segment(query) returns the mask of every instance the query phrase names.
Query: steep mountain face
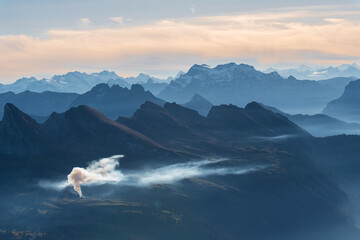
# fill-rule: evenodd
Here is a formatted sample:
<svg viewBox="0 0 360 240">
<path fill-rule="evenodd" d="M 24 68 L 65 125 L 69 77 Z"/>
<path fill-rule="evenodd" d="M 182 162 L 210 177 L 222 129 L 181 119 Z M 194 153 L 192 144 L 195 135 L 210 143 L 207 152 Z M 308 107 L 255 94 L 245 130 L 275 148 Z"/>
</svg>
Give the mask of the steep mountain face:
<svg viewBox="0 0 360 240">
<path fill-rule="evenodd" d="M 49 91 L 76 93 L 83 93 L 87 91 L 96 85 L 100 83 L 104 83 L 112 79 L 119 79 L 115 72 L 103 71 L 99 73 L 87 74 L 76 71 L 74 72 L 70 72 L 64 75 L 56 75 L 49 79 L 43 79 L 39 80 L 33 77 L 29 78 L 23 78 L 16 81 L 15 83 L 6 85 L 0 86 L 0 92 L 6 92 L 11 91 L 15 93 L 18 93 L 26 91 L 38 92 Z"/>
<path fill-rule="evenodd" d="M 182 106 L 198 111 L 201 115 L 206 116 L 210 110 L 213 105 L 212 104 L 212 103 L 198 94 L 195 94 L 191 99 L 190 101 L 184 104 L 182 104 Z"/>
<path fill-rule="evenodd" d="M 346 87 L 343 93 L 339 98 L 332 101 L 328 103 L 326 107 L 324 108 L 323 113 L 327 114 L 334 117 L 348 121 L 353 121 L 360 122 L 360 110 L 359 106 L 360 102 L 360 79 L 355 81 L 350 82 Z"/>
<path fill-rule="evenodd" d="M 46 136 L 43 130 L 39 124 L 12 104 L 9 103 L 4 106 L 4 115 L 2 120 L 0 123 L 0 152 L 2 153 L 14 155 L 14 156 L 30 154 L 37 154 L 46 148 L 41 144 L 47 140 Z"/>
<path fill-rule="evenodd" d="M 352 81 L 357 80 L 357 78 L 355 77 L 337 77 L 333 78 L 324 80 L 319 80 L 318 82 L 322 84 L 330 86 L 333 88 L 338 90 L 339 91 L 339 95 L 343 92 L 346 86 Z"/>
<path fill-rule="evenodd" d="M 160 99 L 155 97 L 151 92 L 147 91 L 140 85 L 136 84 L 132 85 L 131 89 L 123 88 L 117 85 L 110 87 L 106 84 L 99 84 L 91 89 L 90 91 L 77 97 L 70 105 L 73 106 L 86 105 L 96 109 L 112 119 L 116 119 L 120 116 L 131 116 L 143 103 L 147 101 L 151 101 L 161 105 L 165 103 L 164 101 Z"/>
<path fill-rule="evenodd" d="M 315 81 L 300 81 L 292 77 L 285 79 L 275 72 L 266 74 L 258 71 L 253 67 L 248 65 L 242 64 L 228 63 L 230 64 L 220 65 L 214 68 L 210 68 L 204 65 L 195 65 L 185 74 L 170 83 L 164 90 L 159 93 L 159 97 L 168 101 L 175 101 L 179 103 L 185 102 L 197 93 L 204 97 L 214 104 L 234 104 L 242 106 L 252 101 L 262 102 L 266 104 L 278 107 L 293 112 L 303 111 L 310 112 L 319 111 L 327 102 L 338 94 L 338 91 L 328 86 L 320 84 Z"/>
<path fill-rule="evenodd" d="M 71 93 L 45 92 L 40 93 L 25 91 L 17 94 L 10 92 L 0 94 L 0 108 L 3 109 L 6 103 L 11 103 L 15 105 L 23 111 L 30 115 L 33 115 L 39 117 L 46 117 L 50 115 L 53 111 L 59 112 L 63 112 L 67 110 L 71 102 L 73 102 L 78 95 L 79 94 Z"/>
</svg>

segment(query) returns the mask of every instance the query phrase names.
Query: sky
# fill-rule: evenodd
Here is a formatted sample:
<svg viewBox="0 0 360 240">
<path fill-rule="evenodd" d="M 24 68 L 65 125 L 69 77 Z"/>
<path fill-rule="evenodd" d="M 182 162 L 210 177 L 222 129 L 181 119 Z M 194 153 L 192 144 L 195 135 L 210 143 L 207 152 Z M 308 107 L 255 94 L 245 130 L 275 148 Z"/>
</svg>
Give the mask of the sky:
<svg viewBox="0 0 360 240">
<path fill-rule="evenodd" d="M 259 68 L 293 66 L 304 64 L 311 65 L 339 65 L 343 63 L 360 63 L 360 0 L 305 0 L 301 1 L 279 0 L 270 1 L 266 0 L 224 0 L 220 1 L 210 0 L 134 0 L 130 1 L 108 0 L 0 0 L 0 83 L 10 83 L 21 77 L 49 77 L 55 74 L 62 74 L 70 71 L 93 72 L 104 70 L 113 70 L 122 76 L 136 75 L 142 72 L 158 77 L 174 76 L 180 70 L 185 71 L 194 64 L 207 64 L 212 66 L 222 63 L 231 62 L 252 64 Z"/>
</svg>

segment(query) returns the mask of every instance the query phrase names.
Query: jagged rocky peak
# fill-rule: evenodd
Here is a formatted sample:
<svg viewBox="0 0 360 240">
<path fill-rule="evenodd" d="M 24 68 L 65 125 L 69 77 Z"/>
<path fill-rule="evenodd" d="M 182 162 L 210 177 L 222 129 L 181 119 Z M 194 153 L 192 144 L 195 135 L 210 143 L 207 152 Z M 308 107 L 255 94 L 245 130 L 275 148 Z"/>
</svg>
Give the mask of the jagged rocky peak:
<svg viewBox="0 0 360 240">
<path fill-rule="evenodd" d="M 187 108 L 182 106 L 175 103 L 176 102 L 172 103 L 167 102 L 166 104 L 165 102 L 164 109 L 165 109 L 174 116 L 185 121 L 196 121 L 200 118 L 203 118 L 198 112 L 192 109 Z"/>
<path fill-rule="evenodd" d="M 105 91 L 110 89 L 110 86 L 108 84 L 104 83 L 101 83 L 93 87 L 90 91 L 98 92 L 99 91 Z M 115 84 L 114 86 L 116 86 Z"/>
<path fill-rule="evenodd" d="M 14 105 L 10 103 L 7 103 L 4 107 L 4 113 L 2 122 L 7 123 L 11 123 L 11 124 L 15 123 L 19 123 L 19 121 L 28 123 L 33 124 L 37 124 L 37 122 L 29 116 L 23 112 Z"/>
<path fill-rule="evenodd" d="M 298 80 L 292 75 L 291 74 L 288 78 L 288 80 L 295 81 L 293 80 Z"/>
<path fill-rule="evenodd" d="M 134 113 L 134 117 L 135 115 L 144 114 L 153 114 L 159 111 L 163 111 L 163 108 L 160 106 L 150 101 L 146 101 L 146 102 L 142 104 L 138 110 Z"/>
<path fill-rule="evenodd" d="M 191 102 L 194 103 L 202 103 L 204 102 L 212 104 L 209 102 L 211 101 L 209 101 L 197 93 L 196 93 L 191 99 L 189 103 Z"/>
<path fill-rule="evenodd" d="M 232 115 L 235 113 L 242 112 L 243 109 L 240 108 L 235 105 L 230 104 L 228 105 L 223 104 L 218 106 L 213 106 L 210 110 L 207 116 L 210 119 L 220 119 L 226 115 Z"/>
<path fill-rule="evenodd" d="M 360 79 L 358 80 L 350 82 L 347 86 L 346 86 L 342 97 L 347 98 L 354 98 L 359 99 L 360 97 Z"/>
<path fill-rule="evenodd" d="M 131 87 L 131 91 L 132 91 L 136 93 L 141 93 L 145 92 L 145 90 L 143 86 L 139 84 L 133 84 Z"/>
<path fill-rule="evenodd" d="M 260 111 L 263 110 L 267 111 L 260 103 L 256 102 L 252 102 L 250 103 L 245 106 L 245 110 L 256 110 Z"/>
</svg>

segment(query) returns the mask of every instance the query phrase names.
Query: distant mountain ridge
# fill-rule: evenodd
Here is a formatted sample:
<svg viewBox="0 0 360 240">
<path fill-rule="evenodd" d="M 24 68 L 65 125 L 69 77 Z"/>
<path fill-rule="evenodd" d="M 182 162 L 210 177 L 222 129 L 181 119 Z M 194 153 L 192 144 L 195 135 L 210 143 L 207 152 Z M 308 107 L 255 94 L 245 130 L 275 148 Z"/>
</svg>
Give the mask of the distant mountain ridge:
<svg viewBox="0 0 360 240">
<path fill-rule="evenodd" d="M 224 104 L 234 104 L 239 106 L 243 106 L 249 102 L 255 101 L 274 106 L 294 112 L 319 112 L 329 100 L 339 95 L 341 91 L 330 86 L 321 84 L 315 81 L 298 80 L 292 76 L 286 79 L 282 78 L 277 72 L 265 73 L 258 71 L 251 65 L 230 63 L 211 68 L 205 65 L 195 65 L 189 69 L 187 73 L 182 75 L 177 79 L 170 82 L 168 86 L 158 94 L 159 97 L 170 102 L 184 103 L 196 93 L 201 95 L 215 105 Z"/>
<path fill-rule="evenodd" d="M 141 73 L 136 77 L 132 77 L 124 78 L 119 76 L 113 71 L 105 71 L 107 70 L 101 72 L 88 74 L 79 72 L 78 71 L 72 72 L 62 75 L 56 75 L 49 79 L 44 78 L 39 80 L 33 77 L 27 78 L 22 78 L 11 84 L 0 84 L 0 93 L 9 92 L 20 93 L 26 91 L 38 92 L 49 91 L 58 92 L 77 93 L 81 94 L 86 92 L 98 84 L 102 83 L 106 83 L 111 86 L 115 84 L 124 87 L 130 88 L 132 84 L 144 84 L 144 87 L 148 90 L 154 90 L 154 94 L 156 94 L 165 87 L 166 83 L 166 80 L 158 79 Z M 169 78 L 167 81 L 170 81 L 173 78 Z"/>
<path fill-rule="evenodd" d="M 266 70 L 265 72 L 269 72 L 276 71 L 282 76 L 286 78 L 290 76 L 293 76 L 299 79 L 306 80 L 304 79 L 315 80 L 323 80 L 332 78 L 343 77 L 351 77 L 360 78 L 360 66 L 355 63 L 351 64 L 343 64 L 339 66 L 335 67 L 319 68 L 310 67 L 303 65 L 297 68 L 291 69 L 279 69 L 271 68 Z"/>
<path fill-rule="evenodd" d="M 262 105 L 267 109 L 273 111 L 274 113 L 278 113 L 284 116 L 316 137 L 323 137 L 346 134 L 351 135 L 356 134 L 360 134 L 360 124 L 356 123 L 349 123 L 327 115 L 323 114 L 308 115 L 304 114 L 297 114 L 293 115 L 283 112 L 276 108 L 268 106 Z"/>
</svg>

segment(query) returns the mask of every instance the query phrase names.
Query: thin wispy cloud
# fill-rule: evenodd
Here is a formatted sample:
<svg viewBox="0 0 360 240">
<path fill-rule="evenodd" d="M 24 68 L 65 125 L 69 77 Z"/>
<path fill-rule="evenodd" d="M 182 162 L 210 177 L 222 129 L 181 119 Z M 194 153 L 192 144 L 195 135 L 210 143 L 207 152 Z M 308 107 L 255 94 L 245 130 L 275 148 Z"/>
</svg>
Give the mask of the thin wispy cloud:
<svg viewBox="0 0 360 240">
<path fill-rule="evenodd" d="M 79 25 L 82 26 L 87 26 L 91 24 L 91 20 L 87 18 L 81 18 L 78 22 Z"/>
<path fill-rule="evenodd" d="M 117 23 L 121 25 L 122 27 L 124 24 L 124 18 L 120 16 L 118 17 L 111 17 L 110 20 L 112 20 L 112 21 Z"/>
<path fill-rule="evenodd" d="M 194 15 L 196 12 L 196 6 L 194 5 L 193 4 L 190 8 L 191 13 Z"/>
<path fill-rule="evenodd" d="M 152 169 L 140 170 L 124 173 L 118 168 L 119 164 L 119 160 L 124 156 L 120 155 L 116 155 L 108 158 L 103 158 L 97 161 L 91 162 L 88 167 L 84 168 L 78 167 L 74 167 L 70 174 L 68 176 L 66 181 L 54 182 L 44 181 L 40 182 L 40 187 L 62 190 L 70 186 L 72 186 L 81 198 L 83 194 L 80 186 L 86 186 L 108 184 L 114 184 L 120 186 L 148 187 L 154 184 L 174 184 L 182 180 L 190 178 L 213 176 L 236 175 L 245 174 L 254 171 L 260 170 L 265 168 L 265 166 L 255 166 L 229 167 L 211 166 L 214 164 L 226 161 L 225 159 L 192 161 L 184 163 L 179 163 L 158 168 Z"/>
</svg>

